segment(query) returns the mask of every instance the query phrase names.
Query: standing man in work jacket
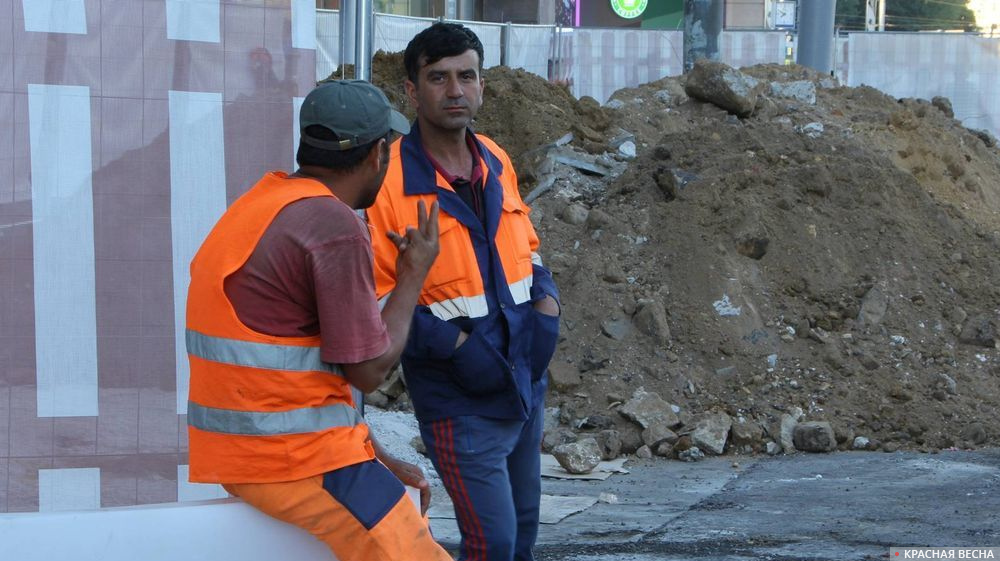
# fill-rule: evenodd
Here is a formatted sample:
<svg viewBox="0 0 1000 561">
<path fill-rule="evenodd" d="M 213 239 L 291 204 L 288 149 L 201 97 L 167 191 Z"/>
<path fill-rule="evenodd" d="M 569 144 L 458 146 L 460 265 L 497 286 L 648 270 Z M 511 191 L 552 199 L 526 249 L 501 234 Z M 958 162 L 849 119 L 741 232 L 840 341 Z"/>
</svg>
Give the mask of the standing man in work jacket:
<svg viewBox="0 0 1000 561">
<path fill-rule="evenodd" d="M 486 136 L 473 134 L 469 127 L 483 100 L 483 45 L 472 31 L 458 24 L 437 23 L 415 36 L 405 50 L 406 91 L 418 115 L 410 133 L 393 144 L 389 170 L 381 193 L 367 215 L 375 232 L 400 232 L 412 219 L 416 202 L 440 203 L 440 255 L 423 285 L 410 337 L 402 357 L 405 377 L 426 448 L 453 501 L 462 538 L 460 559 L 471 561 L 530 561 L 538 527 L 540 491 L 540 447 L 547 366 L 557 342 L 559 315 L 556 287 L 536 252 L 539 242 L 520 196 L 515 173 L 508 155 Z M 374 247 L 378 297 L 392 299 L 400 286 L 391 243 L 377 235 Z"/>
<path fill-rule="evenodd" d="M 407 133 L 409 126 L 378 89 L 364 81 L 343 81 L 321 84 L 304 99 L 300 114 L 299 170 L 294 173 L 270 172 L 227 209 L 193 259 L 187 306 L 187 346 L 191 370 L 188 416 L 190 479 L 195 482 L 222 484 L 227 491 L 274 518 L 302 527 L 327 544 L 339 561 L 450 561 L 451 557 L 432 539 L 427 524 L 404 490 L 403 482 L 427 487 L 416 467 L 388 456 L 371 440 L 352 386 L 368 393 L 377 387 L 397 361 L 407 338 L 419 290 L 438 252 L 437 205 L 414 202 L 413 222 L 386 239 L 398 274 L 396 290 L 380 312 L 374 296 L 373 259 L 369 230 L 354 210 L 372 205 L 388 167 L 388 147 L 394 131 Z"/>
</svg>

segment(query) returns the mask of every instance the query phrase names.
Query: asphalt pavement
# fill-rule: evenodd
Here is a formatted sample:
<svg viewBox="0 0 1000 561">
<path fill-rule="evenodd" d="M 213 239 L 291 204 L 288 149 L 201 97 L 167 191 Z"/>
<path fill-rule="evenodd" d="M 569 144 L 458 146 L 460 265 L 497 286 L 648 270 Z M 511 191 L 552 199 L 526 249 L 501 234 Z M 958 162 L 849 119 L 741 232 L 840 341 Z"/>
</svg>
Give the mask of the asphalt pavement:
<svg viewBox="0 0 1000 561">
<path fill-rule="evenodd" d="M 845 452 L 767 457 L 715 457 L 692 463 L 659 459 L 628 462 L 629 474 L 616 474 L 603 481 L 543 479 L 543 494 L 604 499 L 554 524 L 542 524 L 535 555 L 538 561 L 767 560 L 867 560 L 888 558 L 890 547 L 1000 547 L 1000 449 L 923 454 L 914 452 Z M 434 535 L 453 552 L 458 548 L 458 532 L 453 519 L 432 519 Z"/>
</svg>

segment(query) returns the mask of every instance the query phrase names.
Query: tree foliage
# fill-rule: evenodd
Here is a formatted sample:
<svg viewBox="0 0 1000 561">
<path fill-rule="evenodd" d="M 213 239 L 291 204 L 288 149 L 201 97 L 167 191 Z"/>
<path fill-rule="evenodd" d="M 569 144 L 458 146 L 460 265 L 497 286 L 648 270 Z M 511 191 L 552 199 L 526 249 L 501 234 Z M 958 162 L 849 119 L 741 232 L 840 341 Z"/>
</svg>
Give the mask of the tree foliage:
<svg viewBox="0 0 1000 561">
<path fill-rule="evenodd" d="M 976 30 L 975 15 L 968 6 L 968 0 L 886 0 L 886 31 L 961 30 L 972 31 Z M 837 0 L 836 17 L 836 25 L 845 30 L 865 28 L 866 0 Z"/>
</svg>

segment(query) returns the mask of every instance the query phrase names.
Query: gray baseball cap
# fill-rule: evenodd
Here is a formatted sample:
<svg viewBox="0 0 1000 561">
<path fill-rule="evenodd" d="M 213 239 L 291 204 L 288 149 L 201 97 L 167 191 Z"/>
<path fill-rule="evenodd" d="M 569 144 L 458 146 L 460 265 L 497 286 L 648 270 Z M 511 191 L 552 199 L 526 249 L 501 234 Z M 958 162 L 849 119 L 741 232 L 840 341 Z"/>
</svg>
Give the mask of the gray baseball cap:
<svg viewBox="0 0 1000 561">
<path fill-rule="evenodd" d="M 377 87 L 364 80 L 337 80 L 320 84 L 307 95 L 302 105 L 299 116 L 301 141 L 316 148 L 339 151 L 364 145 L 383 137 L 393 130 L 405 135 L 410 131 L 409 123 L 403 115 L 393 109 L 385 94 Z M 313 137 L 306 133 L 306 128 L 312 125 L 323 126 L 336 134 L 340 140 L 326 140 Z"/>
</svg>

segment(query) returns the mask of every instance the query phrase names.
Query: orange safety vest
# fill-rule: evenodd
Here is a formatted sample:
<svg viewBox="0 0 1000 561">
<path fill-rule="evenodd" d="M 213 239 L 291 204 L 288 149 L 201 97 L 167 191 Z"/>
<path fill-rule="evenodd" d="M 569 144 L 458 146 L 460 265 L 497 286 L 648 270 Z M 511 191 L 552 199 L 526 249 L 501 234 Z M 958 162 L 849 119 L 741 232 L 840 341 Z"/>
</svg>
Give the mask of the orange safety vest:
<svg viewBox="0 0 1000 561">
<path fill-rule="evenodd" d="M 372 459 L 374 454 L 368 439 L 368 429 L 357 409 L 351 387 L 338 368 L 320 359 L 320 337 L 279 337 L 256 332 L 241 322 L 225 293 L 224 280 L 244 265 L 275 216 L 287 205 L 303 198 L 334 195 L 324 185 L 312 179 L 290 179 L 282 172 L 270 172 L 232 205 L 208 235 L 192 262 L 187 305 L 186 343 L 190 364 L 190 384 L 188 414 L 190 481 L 213 483 L 260 483 L 298 480 Z"/>
<path fill-rule="evenodd" d="M 440 253 L 428 274 L 417 303 L 427 306 L 435 316 L 445 321 L 460 317 L 476 318 L 486 316 L 488 312 L 480 262 L 468 228 L 445 207 L 439 217 Z M 480 157 L 484 185 L 497 168 L 510 170 L 496 177 L 502 187 L 502 210 L 492 242 L 499 255 L 510 296 L 514 306 L 529 302 L 533 276 L 532 262 L 541 264 L 537 251 L 539 240 L 528 218 L 529 209 L 521 199 L 509 157 L 488 137 L 476 135 L 477 139 L 486 150 Z M 454 192 L 450 184 L 432 168 L 420 171 L 435 176 L 435 184 L 416 185 L 405 177 L 400 150 L 402 145 L 401 139 L 391 146 L 389 167 L 376 205 L 368 210 L 369 221 L 377 231 L 372 239 L 376 258 L 375 277 L 377 294 L 382 303 L 395 286 L 395 249 L 390 240 L 379 230 L 394 229 L 403 235 L 406 225 L 417 226 L 417 200 L 423 200 L 427 208 L 439 198 L 435 188 Z M 419 163 L 429 166 L 425 160 Z"/>
</svg>

